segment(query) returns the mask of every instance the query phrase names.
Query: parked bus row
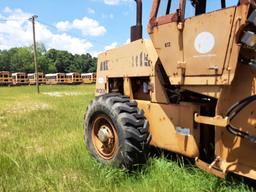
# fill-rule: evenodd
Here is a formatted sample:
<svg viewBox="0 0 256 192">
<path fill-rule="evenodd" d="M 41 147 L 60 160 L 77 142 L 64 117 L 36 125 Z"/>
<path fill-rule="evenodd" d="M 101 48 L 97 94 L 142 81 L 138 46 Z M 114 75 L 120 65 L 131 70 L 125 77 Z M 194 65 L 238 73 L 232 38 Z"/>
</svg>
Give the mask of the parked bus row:
<svg viewBox="0 0 256 192">
<path fill-rule="evenodd" d="M 82 74 L 74 72 L 72 73 L 58 73 L 46 74 L 38 72 L 38 83 L 41 84 L 46 84 L 50 85 L 59 84 L 83 84 L 81 83 L 88 84 L 95 83 L 96 81 L 96 74 L 94 73 L 82 73 Z M 28 73 L 28 74 L 23 72 L 11 73 L 7 71 L 0 71 L 0 85 L 35 85 L 36 83 L 36 74 L 34 73 Z"/>
</svg>

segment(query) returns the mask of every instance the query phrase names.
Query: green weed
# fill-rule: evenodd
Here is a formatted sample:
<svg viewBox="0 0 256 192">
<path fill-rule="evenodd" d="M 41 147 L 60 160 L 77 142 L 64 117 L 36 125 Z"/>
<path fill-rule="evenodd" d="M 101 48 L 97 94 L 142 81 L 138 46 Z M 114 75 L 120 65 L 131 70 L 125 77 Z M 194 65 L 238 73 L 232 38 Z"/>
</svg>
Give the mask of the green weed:
<svg viewBox="0 0 256 192">
<path fill-rule="evenodd" d="M 13 87 L 0 87 L 0 191 L 94 191 L 101 191 L 108 192 L 119 191 L 135 192 L 146 191 L 201 191 L 206 192 L 223 191 L 254 191 L 249 185 L 244 184 L 242 180 L 221 180 L 198 169 L 193 167 L 193 165 L 187 165 L 166 159 L 163 157 L 151 158 L 143 168 L 132 173 L 101 165 L 94 160 L 87 152 L 84 144 L 83 135 L 83 118 L 86 107 L 94 96 L 94 91 L 95 87 L 92 85 L 83 85 L 79 86 L 41 86 L 41 94 L 37 96 L 35 86 Z"/>
</svg>

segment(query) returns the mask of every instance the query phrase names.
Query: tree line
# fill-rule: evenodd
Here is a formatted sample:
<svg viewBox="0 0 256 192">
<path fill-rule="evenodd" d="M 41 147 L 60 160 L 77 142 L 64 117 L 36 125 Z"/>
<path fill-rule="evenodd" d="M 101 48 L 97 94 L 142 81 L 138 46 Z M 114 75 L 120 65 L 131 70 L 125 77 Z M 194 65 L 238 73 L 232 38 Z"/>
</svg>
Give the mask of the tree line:
<svg viewBox="0 0 256 192">
<path fill-rule="evenodd" d="M 58 50 L 54 49 L 46 50 L 45 46 L 41 43 L 37 43 L 37 55 L 38 71 L 46 73 L 54 73 L 61 72 L 65 73 L 72 72 L 77 72 L 81 73 L 94 72 L 96 71 L 96 66 L 97 58 L 93 57 L 88 53 L 79 55 L 80 54 L 72 54 L 67 51 Z M 34 66 L 33 47 L 31 46 L 26 47 L 12 48 L 8 50 L 0 50 L 0 71 L 21 72 L 31 73 L 34 72 Z"/>
</svg>

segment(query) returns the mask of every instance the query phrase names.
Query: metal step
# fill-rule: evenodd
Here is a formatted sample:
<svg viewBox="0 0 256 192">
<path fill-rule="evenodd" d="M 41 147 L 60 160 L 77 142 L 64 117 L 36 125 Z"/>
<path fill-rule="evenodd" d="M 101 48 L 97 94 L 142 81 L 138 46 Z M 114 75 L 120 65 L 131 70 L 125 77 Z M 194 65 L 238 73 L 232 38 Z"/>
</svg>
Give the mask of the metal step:
<svg viewBox="0 0 256 192">
<path fill-rule="evenodd" d="M 211 164 L 209 164 L 203 161 L 198 158 L 195 159 L 195 162 L 196 166 L 203 170 L 205 170 L 205 171 L 214 175 L 223 179 L 225 178 L 226 174 L 227 173 L 214 165 L 219 161 L 219 160 L 218 156 Z"/>
</svg>

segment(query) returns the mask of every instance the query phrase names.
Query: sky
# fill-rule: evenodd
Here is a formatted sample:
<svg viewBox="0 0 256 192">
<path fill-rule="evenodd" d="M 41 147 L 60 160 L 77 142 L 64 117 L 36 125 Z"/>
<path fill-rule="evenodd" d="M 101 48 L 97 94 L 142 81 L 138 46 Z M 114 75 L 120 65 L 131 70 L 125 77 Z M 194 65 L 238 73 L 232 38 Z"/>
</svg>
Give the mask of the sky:
<svg viewBox="0 0 256 192">
<path fill-rule="evenodd" d="M 36 40 L 44 44 L 47 49 L 53 48 L 62 50 L 66 50 L 74 54 L 78 54 L 89 53 L 95 56 L 102 51 L 126 44 L 129 40 L 130 36 L 130 26 L 134 25 L 136 20 L 136 5 L 134 0 L 35 0 L 0 0 L 0 50 L 16 47 L 28 46 L 32 44 L 32 27 L 31 23 L 28 19 L 33 15 L 39 16 L 36 23 Z M 143 0 L 143 17 L 144 37 L 148 38 L 146 28 L 152 4 L 151 0 Z M 219 6 L 216 0 L 209 0 L 212 9 Z M 228 0 L 228 5 L 237 2 L 237 0 Z"/>
</svg>

